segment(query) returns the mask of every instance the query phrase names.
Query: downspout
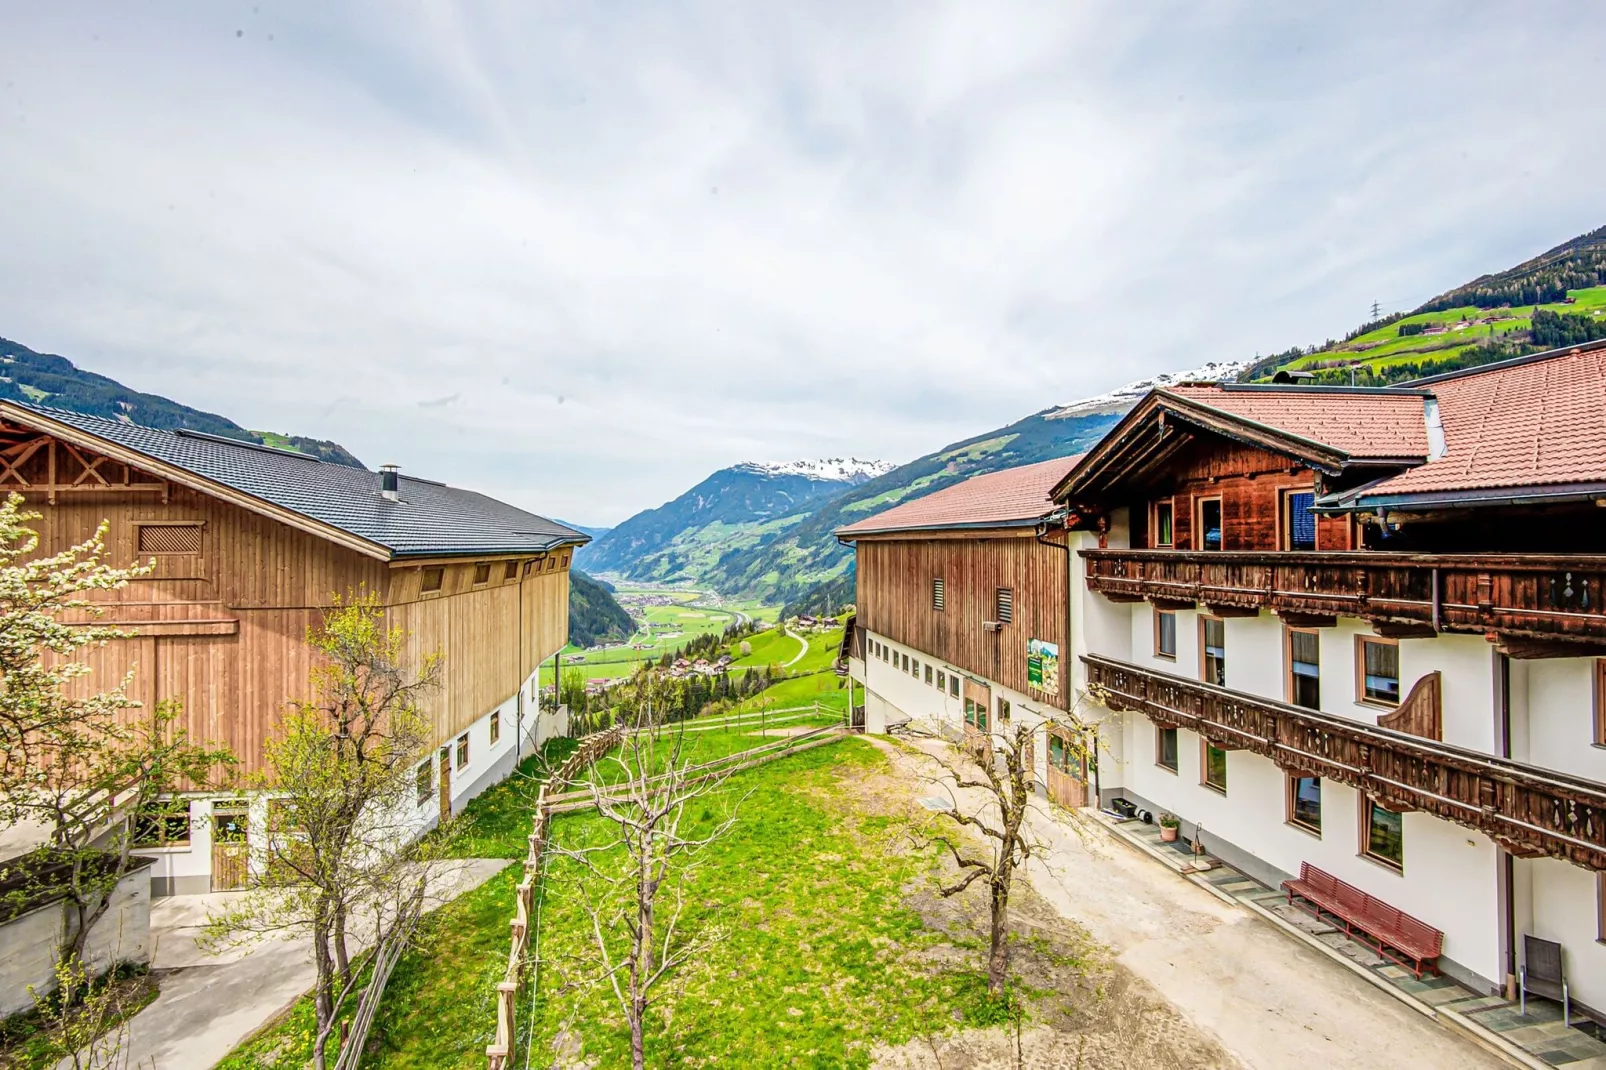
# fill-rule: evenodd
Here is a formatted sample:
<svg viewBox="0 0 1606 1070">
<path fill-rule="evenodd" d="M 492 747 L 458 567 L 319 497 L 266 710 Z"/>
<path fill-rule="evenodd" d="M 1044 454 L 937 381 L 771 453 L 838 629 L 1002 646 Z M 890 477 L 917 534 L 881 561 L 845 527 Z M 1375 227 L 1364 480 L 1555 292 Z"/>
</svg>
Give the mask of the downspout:
<svg viewBox="0 0 1606 1070">
<path fill-rule="evenodd" d="M 1505 996 L 1515 998 L 1517 968 L 1514 855 L 1503 848 L 1497 848 L 1498 872 L 1504 959 L 1504 978 Z M 1508 655 L 1495 653 L 1496 750 L 1499 757 L 1510 760 L 1512 749 L 1510 663 Z M 1437 609 L 1437 569 L 1435 569 L 1435 601 Z"/>
</svg>

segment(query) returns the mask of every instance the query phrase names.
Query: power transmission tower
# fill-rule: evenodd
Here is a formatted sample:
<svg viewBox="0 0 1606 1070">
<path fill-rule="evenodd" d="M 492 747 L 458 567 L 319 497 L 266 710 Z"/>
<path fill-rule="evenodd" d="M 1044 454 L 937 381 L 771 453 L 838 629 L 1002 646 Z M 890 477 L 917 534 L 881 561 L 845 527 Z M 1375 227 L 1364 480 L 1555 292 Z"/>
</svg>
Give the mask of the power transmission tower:
<svg viewBox="0 0 1606 1070">
<path fill-rule="evenodd" d="M 1374 300 L 1371 306 L 1370 320 L 1376 321 L 1380 316 L 1381 307 L 1379 302 Z"/>
</svg>

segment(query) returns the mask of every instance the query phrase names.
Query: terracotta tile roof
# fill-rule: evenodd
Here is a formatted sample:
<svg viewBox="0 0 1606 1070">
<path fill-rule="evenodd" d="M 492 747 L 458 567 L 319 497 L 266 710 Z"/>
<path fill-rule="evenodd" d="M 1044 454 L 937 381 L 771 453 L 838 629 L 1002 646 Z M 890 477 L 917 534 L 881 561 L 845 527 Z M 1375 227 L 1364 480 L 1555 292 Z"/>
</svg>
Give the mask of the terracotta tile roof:
<svg viewBox="0 0 1606 1070">
<path fill-rule="evenodd" d="M 1442 457 L 1367 489 L 1366 496 L 1601 482 L 1606 482 L 1606 348 L 1596 348 L 1464 372 L 1431 381 L 1430 387 L 1438 399 L 1446 449 Z"/>
<path fill-rule="evenodd" d="M 1356 460 L 1426 458 L 1429 451 L 1424 412 L 1424 399 L 1420 393 L 1401 393 L 1306 386 L 1236 388 L 1213 384 L 1193 384 L 1164 389 L 1165 393 L 1341 451 Z"/>
<path fill-rule="evenodd" d="M 848 536 L 909 530 L 928 530 L 958 527 L 1010 526 L 1035 521 L 1055 508 L 1050 491 L 1074 467 L 1081 455 L 1030 464 L 979 475 L 917 499 L 909 501 L 837 530 L 837 535 Z"/>
</svg>

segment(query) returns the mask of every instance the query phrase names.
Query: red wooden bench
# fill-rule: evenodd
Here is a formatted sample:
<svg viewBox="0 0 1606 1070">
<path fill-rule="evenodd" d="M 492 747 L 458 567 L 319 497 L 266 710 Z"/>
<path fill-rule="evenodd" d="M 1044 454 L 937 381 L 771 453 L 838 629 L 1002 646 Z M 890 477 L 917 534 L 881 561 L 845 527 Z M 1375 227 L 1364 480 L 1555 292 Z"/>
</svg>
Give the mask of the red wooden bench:
<svg viewBox="0 0 1606 1070">
<path fill-rule="evenodd" d="M 1437 962 L 1442 950 L 1442 932 L 1316 867 L 1302 861 L 1299 877 L 1282 883 L 1292 906 L 1296 895 L 1305 900 L 1312 913 L 1319 918 L 1326 912 L 1342 921 L 1346 935 L 1354 937 L 1357 932 L 1370 939 L 1368 943 L 1382 955 L 1412 970 L 1418 980 L 1426 969 L 1437 976 L 1440 972 Z"/>
</svg>

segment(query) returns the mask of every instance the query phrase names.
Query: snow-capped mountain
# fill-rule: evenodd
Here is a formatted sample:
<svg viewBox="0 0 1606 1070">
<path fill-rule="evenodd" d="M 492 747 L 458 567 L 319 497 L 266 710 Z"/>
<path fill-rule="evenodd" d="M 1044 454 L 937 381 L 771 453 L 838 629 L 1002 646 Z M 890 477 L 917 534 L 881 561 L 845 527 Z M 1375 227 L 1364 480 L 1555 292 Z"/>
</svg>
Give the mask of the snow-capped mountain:
<svg viewBox="0 0 1606 1070">
<path fill-rule="evenodd" d="M 1209 362 L 1199 368 L 1177 372 L 1161 373 L 1152 377 L 1134 381 L 1111 391 L 1064 405 L 1044 414 L 1044 418 L 1052 420 L 1129 408 L 1151 389 L 1166 387 L 1188 382 L 1216 382 L 1234 378 L 1250 366 L 1250 361 L 1229 362 Z"/>
<path fill-rule="evenodd" d="M 895 462 L 867 460 L 855 458 L 829 458 L 814 460 L 800 460 L 788 462 L 749 462 L 735 466 L 737 470 L 771 476 L 800 476 L 814 480 L 837 481 L 864 481 L 883 474 L 897 467 Z"/>
</svg>

